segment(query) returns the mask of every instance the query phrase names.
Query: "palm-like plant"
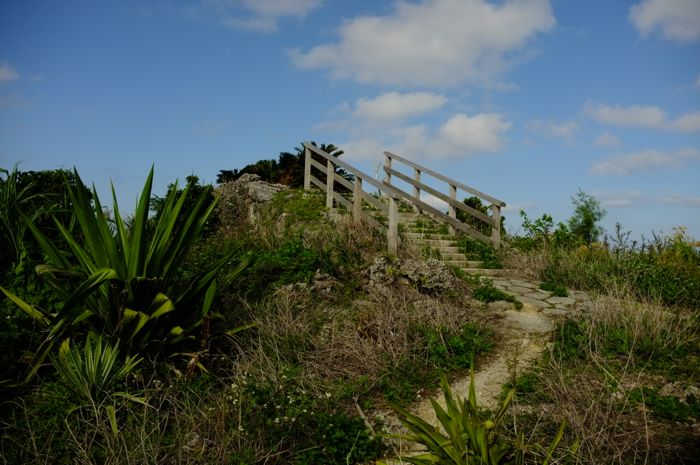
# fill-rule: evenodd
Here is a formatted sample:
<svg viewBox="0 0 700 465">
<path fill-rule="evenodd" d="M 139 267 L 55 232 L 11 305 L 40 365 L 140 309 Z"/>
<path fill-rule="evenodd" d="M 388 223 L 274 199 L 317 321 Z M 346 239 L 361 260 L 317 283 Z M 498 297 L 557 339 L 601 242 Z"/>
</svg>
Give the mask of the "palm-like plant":
<svg viewBox="0 0 700 465">
<path fill-rule="evenodd" d="M 189 211 L 182 210 L 189 191 L 187 187 L 178 194 L 176 189 L 166 197 L 161 214 L 152 231 L 148 231 L 148 216 L 153 176 L 152 168 L 145 184 L 130 226 L 126 227 L 121 217 L 113 187 L 114 223 L 108 221 L 94 187 L 92 205 L 82 182 L 68 188 L 78 227 L 77 236 L 56 222 L 57 227 L 68 250 L 61 250 L 58 245 L 50 240 L 27 218 L 27 224 L 48 258 L 48 263 L 37 267 L 37 272 L 51 284 L 63 303 L 58 311 L 52 312 L 39 308 L 21 300 L 10 291 L 0 287 L 1 291 L 27 313 L 46 327 L 46 336 L 35 354 L 32 368 L 27 375 L 27 379 L 33 375 L 57 342 L 71 333 L 91 330 L 121 344 L 127 356 L 148 350 L 156 352 L 191 337 L 208 313 L 217 289 L 216 275 L 231 259 L 233 251 L 194 275 L 184 275 L 181 265 L 215 207 L 215 202 L 208 202 L 203 194 Z M 241 262 L 228 276 L 235 277 L 247 263 Z"/>
</svg>

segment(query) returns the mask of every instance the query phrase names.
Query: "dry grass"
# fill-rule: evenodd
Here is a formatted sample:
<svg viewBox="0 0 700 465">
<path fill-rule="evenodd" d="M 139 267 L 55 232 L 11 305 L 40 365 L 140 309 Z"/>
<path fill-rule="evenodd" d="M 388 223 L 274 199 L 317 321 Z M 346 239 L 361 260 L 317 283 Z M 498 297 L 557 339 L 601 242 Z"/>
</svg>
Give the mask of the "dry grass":
<svg viewBox="0 0 700 465">
<path fill-rule="evenodd" d="M 319 298 L 310 289 L 289 287 L 280 290 L 270 299 L 251 311 L 257 330 L 256 340 L 241 363 L 245 370 L 267 378 L 280 376 L 284 369 L 291 364 L 301 366 L 304 374 L 300 377 L 312 392 L 323 392 L 331 385 L 364 377 L 371 385 L 391 368 L 421 355 L 422 344 L 416 333 L 418 327 L 443 328 L 456 331 L 468 322 L 476 320 L 477 316 L 469 307 L 452 299 L 426 296 L 409 287 L 398 286 L 389 293 L 368 293 L 361 299 L 339 306 Z"/>
<path fill-rule="evenodd" d="M 539 377 L 540 391 L 547 400 L 545 404 L 535 405 L 533 409 L 549 412 L 549 418 L 544 423 L 557 424 L 564 419 L 569 426 L 568 440 L 570 445 L 576 439 L 580 444 L 577 454 L 568 460 L 583 464 L 667 463 L 671 454 L 676 454 L 683 436 L 678 433 L 681 429 L 650 419 L 648 409 L 630 398 L 632 391 L 643 386 L 663 384 L 665 379 L 659 374 L 659 366 L 675 363 L 671 354 L 680 353 L 697 342 L 697 323 L 692 315 L 675 312 L 656 304 L 634 302 L 622 292 L 613 297 L 603 296 L 594 299 L 590 308 L 573 315 L 570 321 L 579 331 L 577 339 L 563 333 Z M 649 374 L 652 366 L 657 374 Z"/>
</svg>

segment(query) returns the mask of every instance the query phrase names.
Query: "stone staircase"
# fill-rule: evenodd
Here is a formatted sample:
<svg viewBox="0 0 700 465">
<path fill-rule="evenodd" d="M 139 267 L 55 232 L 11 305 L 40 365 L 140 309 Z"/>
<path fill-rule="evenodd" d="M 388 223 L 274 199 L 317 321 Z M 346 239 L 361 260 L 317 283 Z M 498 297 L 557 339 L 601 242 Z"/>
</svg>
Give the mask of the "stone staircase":
<svg viewBox="0 0 700 465">
<path fill-rule="evenodd" d="M 432 218 L 429 214 L 417 213 L 409 206 L 402 205 L 399 209 L 400 221 L 402 228 L 402 238 L 414 244 L 422 253 L 425 257 L 438 259 L 449 265 L 456 267 L 471 275 L 492 276 L 503 276 L 504 270 L 483 267 L 483 262 L 475 257 L 469 257 L 459 245 L 460 236 L 451 233 L 448 226 L 438 220 Z"/>
</svg>

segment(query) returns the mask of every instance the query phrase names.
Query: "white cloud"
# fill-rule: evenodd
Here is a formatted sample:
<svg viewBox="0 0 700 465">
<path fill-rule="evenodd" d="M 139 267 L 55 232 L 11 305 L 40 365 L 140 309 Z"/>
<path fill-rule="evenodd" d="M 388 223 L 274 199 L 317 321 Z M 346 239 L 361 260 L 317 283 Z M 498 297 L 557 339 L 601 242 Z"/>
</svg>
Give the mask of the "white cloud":
<svg viewBox="0 0 700 465">
<path fill-rule="evenodd" d="M 591 175 L 628 175 L 635 172 L 647 170 L 655 168 L 680 168 L 686 165 L 689 160 L 700 160 L 700 151 L 691 148 L 687 148 L 671 152 L 664 152 L 656 150 L 648 150 L 628 154 L 614 155 L 593 165 L 590 171 Z"/>
<path fill-rule="evenodd" d="M 0 61 L 0 83 L 15 80 L 19 78 L 19 74 L 8 62 L 4 61 Z"/>
<path fill-rule="evenodd" d="M 597 121 L 604 124 L 632 127 L 639 127 L 655 129 L 669 130 L 688 133 L 700 131 L 700 111 L 690 112 L 682 115 L 674 119 L 668 117 L 662 109 L 656 106 L 647 106 L 635 105 L 626 107 L 618 105 L 609 105 L 591 102 L 587 102 L 584 107 L 584 112 Z"/>
<path fill-rule="evenodd" d="M 679 42 L 692 42 L 700 39 L 700 2 L 696 0 L 646 0 L 630 7 L 629 19 L 642 36 L 647 36 L 655 32 L 659 31 L 664 38 Z"/>
<path fill-rule="evenodd" d="M 549 0 L 518 0 L 495 4 L 482 0 L 422 0 L 418 2 L 397 1 L 391 14 L 383 16 L 361 16 L 343 23 L 338 30 L 339 42 L 316 46 L 307 51 L 295 50 L 289 52 L 296 66 L 305 69 L 325 68 L 330 70 L 333 77 L 351 79 L 365 83 L 432 86 L 442 87 L 456 85 L 467 81 L 485 84 L 498 84 L 498 78 L 505 69 L 509 54 L 522 48 L 537 34 L 551 30 L 555 23 Z"/>
<path fill-rule="evenodd" d="M 505 142 L 505 135 L 513 124 L 505 119 L 501 114 L 485 113 L 470 116 L 460 113 L 456 113 L 437 128 L 430 128 L 424 125 L 388 127 L 379 125 L 378 127 L 364 126 L 361 133 L 351 134 L 349 140 L 342 144 L 348 159 L 379 161 L 385 149 L 415 160 L 454 159 L 466 157 L 481 153 L 491 153 L 499 151 Z"/>
<path fill-rule="evenodd" d="M 504 120 L 501 115 L 493 113 L 483 113 L 471 117 L 458 112 L 442 125 L 438 132 L 439 139 L 436 144 L 438 148 L 443 148 L 437 152 L 442 153 L 444 157 L 450 157 L 475 153 L 494 152 L 500 150 L 503 142 L 503 134 L 511 128 L 511 123 Z"/>
<path fill-rule="evenodd" d="M 621 142 L 618 137 L 613 134 L 609 132 L 603 132 L 594 141 L 595 145 L 603 147 L 616 147 L 621 145 Z"/>
<path fill-rule="evenodd" d="M 690 207 L 700 208 L 700 197 L 680 194 L 673 194 L 663 198 L 661 202 L 672 205 L 676 205 Z"/>
<path fill-rule="evenodd" d="M 579 130 L 579 125 L 573 121 L 559 122 L 540 120 L 533 120 L 528 122 L 527 122 L 525 126 L 527 130 L 543 134 L 546 138 L 557 138 L 565 140 L 568 143 L 573 143 L 575 138 L 575 133 Z"/>
<path fill-rule="evenodd" d="M 281 18 L 288 17 L 302 18 L 321 5 L 322 0 L 204 0 L 203 4 L 206 8 L 215 12 L 220 18 L 223 24 L 229 27 L 266 33 L 278 31 L 278 22 Z"/>
<path fill-rule="evenodd" d="M 593 192 L 593 196 L 601 202 L 602 206 L 607 208 L 624 207 L 629 207 L 638 204 L 642 199 L 642 193 L 638 191 L 632 191 L 628 192 Z"/>
<path fill-rule="evenodd" d="M 372 121 L 399 121 L 409 117 L 425 113 L 442 107 L 448 100 L 442 95 L 427 92 L 401 93 L 393 92 L 389 92 L 380 95 L 372 99 L 366 98 L 360 98 L 356 103 L 354 113 L 356 117 Z"/>
</svg>

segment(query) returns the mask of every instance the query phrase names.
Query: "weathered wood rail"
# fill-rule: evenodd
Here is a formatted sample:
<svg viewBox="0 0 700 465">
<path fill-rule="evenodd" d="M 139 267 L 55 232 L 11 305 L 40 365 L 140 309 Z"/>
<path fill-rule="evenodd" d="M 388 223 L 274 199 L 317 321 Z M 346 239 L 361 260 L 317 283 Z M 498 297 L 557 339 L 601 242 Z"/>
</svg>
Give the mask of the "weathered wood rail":
<svg viewBox="0 0 700 465">
<path fill-rule="evenodd" d="M 356 222 L 364 221 L 380 229 L 387 229 L 388 252 L 396 255 L 399 240 L 398 231 L 399 218 L 398 205 L 401 200 L 408 202 L 420 211 L 430 213 L 433 217 L 449 226 L 455 231 L 461 232 L 479 240 L 492 244 L 497 248 L 500 244 L 500 209 L 505 203 L 472 188 L 389 152 L 385 152 L 385 178 L 382 182 L 375 179 L 349 164 L 308 143 L 304 143 L 305 160 L 304 171 L 304 189 L 309 190 L 312 184 L 326 193 L 326 207 L 333 208 L 337 203 L 353 213 L 353 217 Z M 461 189 L 491 203 L 492 216 L 490 216 L 457 201 L 457 189 Z M 488 237 L 457 218 L 457 208 L 491 226 L 492 234 Z M 446 202 L 450 208 L 447 214 L 421 200 L 419 195 L 422 190 Z M 448 183 L 449 193 L 445 194 L 420 181 L 422 173 Z M 362 208 L 364 202 L 381 211 L 388 219 L 388 223 L 385 227 Z M 413 185 L 413 194 L 408 193 L 391 184 L 392 175 Z M 394 160 L 405 164 L 414 170 L 412 178 L 393 168 L 391 164 Z M 352 192 L 352 200 L 349 200 L 335 190 L 335 182 Z M 373 187 L 389 201 L 384 202 L 363 189 L 368 185 Z M 336 166 L 355 176 L 353 181 L 349 181 L 336 173 Z M 319 180 L 313 173 L 314 168 L 325 175 L 326 182 Z M 325 160 L 325 164 L 314 159 L 311 154 L 315 154 Z"/>
</svg>

